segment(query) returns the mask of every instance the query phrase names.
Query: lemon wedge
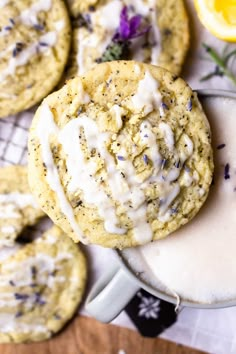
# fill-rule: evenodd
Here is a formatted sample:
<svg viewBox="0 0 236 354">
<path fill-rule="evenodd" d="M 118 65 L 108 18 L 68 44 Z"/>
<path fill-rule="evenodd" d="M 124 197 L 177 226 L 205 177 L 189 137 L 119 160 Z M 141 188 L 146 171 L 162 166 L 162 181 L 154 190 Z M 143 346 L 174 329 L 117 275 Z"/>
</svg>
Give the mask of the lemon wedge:
<svg viewBox="0 0 236 354">
<path fill-rule="evenodd" d="M 218 38 L 232 42 L 236 42 L 236 0 L 193 0 L 200 20 L 205 27 L 213 34 Z"/>
</svg>

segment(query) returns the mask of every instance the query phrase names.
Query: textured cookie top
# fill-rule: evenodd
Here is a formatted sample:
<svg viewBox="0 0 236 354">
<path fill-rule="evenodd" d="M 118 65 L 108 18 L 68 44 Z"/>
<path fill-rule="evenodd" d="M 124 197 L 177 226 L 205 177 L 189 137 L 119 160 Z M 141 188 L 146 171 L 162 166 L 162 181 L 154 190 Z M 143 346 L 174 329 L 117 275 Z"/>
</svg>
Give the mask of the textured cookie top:
<svg viewBox="0 0 236 354">
<path fill-rule="evenodd" d="M 24 227 L 34 224 L 40 217 L 44 216 L 43 212 L 36 201 L 29 188 L 26 167 L 20 166 L 8 166 L 10 167 L 0 168 L 0 247 L 5 246 L 12 246 L 16 238 L 22 231 Z"/>
<path fill-rule="evenodd" d="M 48 94 L 58 82 L 62 74 L 68 55 L 70 44 L 70 23 L 65 5 L 62 0 L 21 0 L 15 1 L 5 0 L 0 2 L 0 21 L 1 25 L 0 32 L 0 117 L 2 117 L 18 112 L 35 104 Z"/>
<path fill-rule="evenodd" d="M 77 19 L 73 20 L 72 51 L 69 66 L 68 77 L 75 76 L 78 74 L 82 74 L 95 66 L 97 62 L 123 59 L 127 60 L 130 59 L 155 65 L 159 65 L 177 74 L 180 72 L 189 44 L 189 35 L 188 20 L 184 5 L 183 0 L 141 0 L 137 1 L 125 0 L 99 0 L 92 7 L 90 2 L 80 2 L 81 6 L 80 13 Z"/>
<path fill-rule="evenodd" d="M 85 285 L 86 271 L 86 265 L 84 257 L 78 246 L 73 243 L 60 229 L 54 227 L 49 230 L 40 238 L 25 246 L 3 262 L 0 262 L 0 343 L 34 341 L 43 340 L 50 337 L 54 333 L 58 332 L 62 327 L 72 316 L 81 300 Z"/>
<path fill-rule="evenodd" d="M 193 217 L 206 199 L 212 178 L 213 165 L 210 132 L 209 125 L 196 96 L 183 80 L 174 76 L 164 69 L 140 63 L 122 61 L 101 64 L 81 78 L 72 79 L 59 91 L 47 97 L 36 113 L 31 130 L 29 144 L 29 179 L 32 190 L 37 197 L 44 211 L 76 241 L 92 242 L 108 247 L 124 248 L 141 244 L 163 237 L 180 227 Z"/>
<path fill-rule="evenodd" d="M 89 9 L 90 7 L 95 5 L 98 1 L 99 0 L 82 0 L 84 1 L 78 0 L 66 0 L 67 5 L 70 13 L 73 17 L 77 17 L 80 13 Z"/>
</svg>

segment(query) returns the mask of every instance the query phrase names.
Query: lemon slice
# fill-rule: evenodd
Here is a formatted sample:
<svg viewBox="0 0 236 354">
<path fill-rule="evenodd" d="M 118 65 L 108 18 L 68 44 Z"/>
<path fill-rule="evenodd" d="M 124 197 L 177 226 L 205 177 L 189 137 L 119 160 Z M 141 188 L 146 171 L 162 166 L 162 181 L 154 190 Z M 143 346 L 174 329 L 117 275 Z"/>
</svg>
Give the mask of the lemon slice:
<svg viewBox="0 0 236 354">
<path fill-rule="evenodd" d="M 236 0 L 194 0 L 195 6 L 197 10 L 200 19 L 204 26 L 213 34 L 217 37 L 221 39 L 233 42 L 236 42 Z"/>
</svg>

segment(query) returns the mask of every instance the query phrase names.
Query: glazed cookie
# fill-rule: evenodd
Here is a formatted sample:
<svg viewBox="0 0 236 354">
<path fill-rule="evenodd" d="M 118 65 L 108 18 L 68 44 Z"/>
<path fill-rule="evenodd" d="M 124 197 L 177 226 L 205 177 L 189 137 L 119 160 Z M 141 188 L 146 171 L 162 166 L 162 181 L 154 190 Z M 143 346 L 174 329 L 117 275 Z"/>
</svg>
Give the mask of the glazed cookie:
<svg viewBox="0 0 236 354">
<path fill-rule="evenodd" d="M 9 0 L 0 1 L 0 21 L 1 25 L 0 30 L 0 117 L 4 117 L 8 115 L 13 114 L 28 108 L 34 105 L 47 95 L 55 86 L 61 78 L 67 60 L 70 47 L 70 24 L 67 10 L 62 0 L 20 0 L 13 2 Z"/>
<path fill-rule="evenodd" d="M 71 240 L 57 227 L 53 227 L 40 238 L 25 246 L 18 251 L 4 262 L 0 263 L 0 343 L 7 343 L 11 342 L 18 343 L 44 340 L 50 337 L 61 329 L 64 325 L 74 314 L 80 302 L 84 291 L 86 278 L 86 264 L 84 256 L 77 245 Z"/>
<path fill-rule="evenodd" d="M 176 74 L 180 72 L 189 44 L 189 35 L 188 20 L 184 5 L 183 0 L 141 0 L 137 1 L 125 0 L 99 0 L 95 6 L 85 9 L 73 23 L 74 30 L 72 36 L 72 52 L 69 61 L 69 65 L 67 77 L 71 77 L 85 72 L 95 66 L 97 62 L 124 59 L 130 59 L 155 65 L 159 65 L 171 71 Z"/>
<path fill-rule="evenodd" d="M 213 167 L 210 127 L 196 95 L 184 81 L 162 68 L 130 61 L 121 61 L 100 64 L 84 76 L 70 80 L 61 90 L 47 97 L 36 113 L 31 129 L 29 143 L 29 179 L 32 190 L 45 212 L 76 241 L 90 242 L 107 247 L 123 248 L 143 244 L 166 236 L 194 217 L 206 199 L 212 179 Z"/>
<path fill-rule="evenodd" d="M 37 221 L 37 220 L 45 215 L 38 205 L 35 199 L 31 193 L 28 185 L 27 172 L 26 167 L 20 166 L 9 166 L 11 167 L 0 168 L 0 247 L 5 246 L 12 246 L 15 240 L 26 226 L 34 225 Z"/>
</svg>

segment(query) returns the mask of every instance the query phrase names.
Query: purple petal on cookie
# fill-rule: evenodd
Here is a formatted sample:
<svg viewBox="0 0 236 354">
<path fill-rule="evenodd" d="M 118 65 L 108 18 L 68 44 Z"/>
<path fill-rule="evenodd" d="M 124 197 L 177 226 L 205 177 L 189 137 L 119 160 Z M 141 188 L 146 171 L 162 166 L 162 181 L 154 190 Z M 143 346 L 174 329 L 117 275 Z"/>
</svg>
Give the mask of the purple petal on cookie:
<svg viewBox="0 0 236 354">
<path fill-rule="evenodd" d="M 44 47 L 48 46 L 48 43 L 44 42 L 39 42 L 39 45 Z"/>
<path fill-rule="evenodd" d="M 148 163 L 148 157 L 145 153 L 143 156 L 144 163 L 147 165 Z"/>
<path fill-rule="evenodd" d="M 43 31 L 44 30 L 44 26 L 41 24 L 34 24 L 33 26 L 35 30 L 39 31 Z"/>
<path fill-rule="evenodd" d="M 40 293 L 38 292 L 36 292 L 35 295 L 35 303 L 39 304 L 40 305 L 45 305 L 46 303 L 45 299 L 44 301 Z"/>
<path fill-rule="evenodd" d="M 25 294 L 15 293 L 14 295 L 16 300 L 24 300 L 24 301 L 28 299 L 29 297 L 29 295 Z"/>
<path fill-rule="evenodd" d="M 161 165 L 161 169 L 164 169 L 167 161 L 167 159 L 162 159 Z"/>
<path fill-rule="evenodd" d="M 186 106 L 186 110 L 188 111 L 192 111 L 192 100 L 190 97 L 189 99 Z"/>
<path fill-rule="evenodd" d="M 125 158 L 123 156 L 119 155 L 117 155 L 117 159 L 121 161 L 125 161 Z"/>
<path fill-rule="evenodd" d="M 168 110 L 169 109 L 167 105 L 163 102 L 162 101 L 161 106 L 162 108 Z"/>
<path fill-rule="evenodd" d="M 228 162 L 225 166 L 224 171 L 224 178 L 225 180 L 230 179 L 230 173 L 229 175 L 230 167 L 229 163 Z"/>
</svg>

